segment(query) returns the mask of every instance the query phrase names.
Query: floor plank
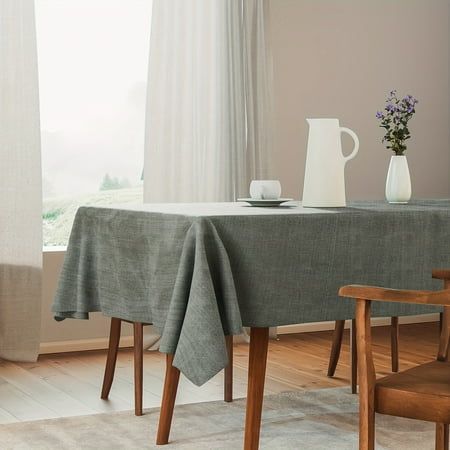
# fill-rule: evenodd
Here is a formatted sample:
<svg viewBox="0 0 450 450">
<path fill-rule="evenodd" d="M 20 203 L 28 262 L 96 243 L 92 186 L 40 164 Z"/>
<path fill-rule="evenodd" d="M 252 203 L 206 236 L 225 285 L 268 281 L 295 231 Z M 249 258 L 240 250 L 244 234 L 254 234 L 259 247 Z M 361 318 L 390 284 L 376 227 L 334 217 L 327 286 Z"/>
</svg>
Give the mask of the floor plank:
<svg viewBox="0 0 450 450">
<path fill-rule="evenodd" d="M 98 394 L 100 386 L 88 383 L 69 373 L 63 371 L 53 364 L 41 364 L 28 370 L 32 375 L 37 376 L 44 380 L 53 387 L 67 394 L 76 399 L 88 408 L 94 412 L 106 412 L 118 410 L 126 410 L 129 406 L 129 401 L 125 401 L 115 395 L 111 395 L 111 398 L 106 402 L 100 399 Z"/>
<path fill-rule="evenodd" d="M 21 421 L 26 421 L 59 417 L 58 414 L 36 401 L 31 397 L 7 382 L 2 382 L 5 380 L 1 380 L 0 385 L 0 391 L 1 407 L 4 412 L 0 419 L 2 423 L 9 423 Z"/>
<path fill-rule="evenodd" d="M 34 375 L 19 365 L 11 362 L 0 361 L 0 375 L 3 380 L 21 392 L 47 408 L 58 416 L 62 417 L 68 415 L 82 415 L 94 413 L 92 409 L 88 408 L 67 392 L 52 386 L 43 379 Z"/>
</svg>

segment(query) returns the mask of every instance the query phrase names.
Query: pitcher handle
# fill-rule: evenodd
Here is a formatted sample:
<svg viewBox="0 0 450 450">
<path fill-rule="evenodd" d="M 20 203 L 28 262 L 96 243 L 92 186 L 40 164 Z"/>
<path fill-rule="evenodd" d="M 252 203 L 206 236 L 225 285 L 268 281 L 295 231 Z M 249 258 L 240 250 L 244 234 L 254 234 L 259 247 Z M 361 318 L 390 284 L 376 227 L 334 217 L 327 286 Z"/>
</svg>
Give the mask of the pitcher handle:
<svg viewBox="0 0 450 450">
<path fill-rule="evenodd" d="M 346 133 L 350 135 L 354 141 L 355 145 L 352 151 L 348 156 L 344 156 L 344 161 L 346 162 L 354 158 L 358 152 L 359 148 L 359 139 L 355 132 L 352 130 L 348 128 L 344 127 L 340 127 L 340 131 Z"/>
</svg>

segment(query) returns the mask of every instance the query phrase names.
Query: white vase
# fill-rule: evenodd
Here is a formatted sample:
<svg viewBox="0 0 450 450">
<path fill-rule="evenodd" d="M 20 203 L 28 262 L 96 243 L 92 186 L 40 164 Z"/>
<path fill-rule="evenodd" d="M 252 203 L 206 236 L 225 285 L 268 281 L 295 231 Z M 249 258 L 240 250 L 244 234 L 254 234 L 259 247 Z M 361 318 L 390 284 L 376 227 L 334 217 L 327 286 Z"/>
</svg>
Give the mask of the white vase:
<svg viewBox="0 0 450 450">
<path fill-rule="evenodd" d="M 402 155 L 403 156 L 392 156 L 391 158 L 387 176 L 385 193 L 387 201 L 390 203 L 399 204 L 407 204 L 411 197 L 411 184 L 409 168 L 406 156 Z"/>
</svg>

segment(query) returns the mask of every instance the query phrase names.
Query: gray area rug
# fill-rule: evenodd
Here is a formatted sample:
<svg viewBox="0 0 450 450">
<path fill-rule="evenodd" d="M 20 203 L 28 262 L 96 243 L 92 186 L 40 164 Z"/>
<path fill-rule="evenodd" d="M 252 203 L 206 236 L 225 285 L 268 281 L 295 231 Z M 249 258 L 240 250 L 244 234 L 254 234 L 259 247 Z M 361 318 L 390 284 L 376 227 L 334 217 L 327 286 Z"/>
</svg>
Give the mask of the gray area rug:
<svg viewBox="0 0 450 450">
<path fill-rule="evenodd" d="M 164 447 L 154 445 L 159 408 L 147 410 L 143 417 L 135 417 L 132 411 L 18 423 L 0 426 L 0 449 L 59 449 L 110 449 L 127 449 L 208 450 L 227 450 L 242 449 L 245 399 L 239 399 L 230 404 L 214 402 L 176 406 L 170 444 Z M 327 450 L 334 449 L 339 450 L 357 449 L 357 396 L 350 394 L 348 387 L 301 392 L 289 392 L 265 397 L 260 450 L 267 450 Z M 377 449 L 416 450 L 434 449 L 434 424 L 377 415 Z"/>
</svg>

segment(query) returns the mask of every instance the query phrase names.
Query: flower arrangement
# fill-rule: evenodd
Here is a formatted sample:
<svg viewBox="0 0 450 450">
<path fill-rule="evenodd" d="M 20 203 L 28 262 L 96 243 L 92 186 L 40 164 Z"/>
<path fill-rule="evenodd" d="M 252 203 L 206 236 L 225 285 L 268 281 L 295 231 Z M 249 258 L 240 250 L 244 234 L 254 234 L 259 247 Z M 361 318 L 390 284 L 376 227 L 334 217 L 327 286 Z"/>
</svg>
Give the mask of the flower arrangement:
<svg viewBox="0 0 450 450">
<path fill-rule="evenodd" d="M 405 141 L 411 137 L 408 127 L 408 123 L 416 111 L 415 107 L 418 102 L 413 96 L 408 95 L 402 99 L 397 99 L 397 90 L 392 90 L 389 94 L 386 101 L 386 105 L 383 111 L 377 111 L 376 118 L 380 120 L 380 127 L 385 129 L 386 133 L 381 141 L 385 143 L 387 148 L 392 150 L 396 156 L 402 156 L 407 148 Z"/>
</svg>

